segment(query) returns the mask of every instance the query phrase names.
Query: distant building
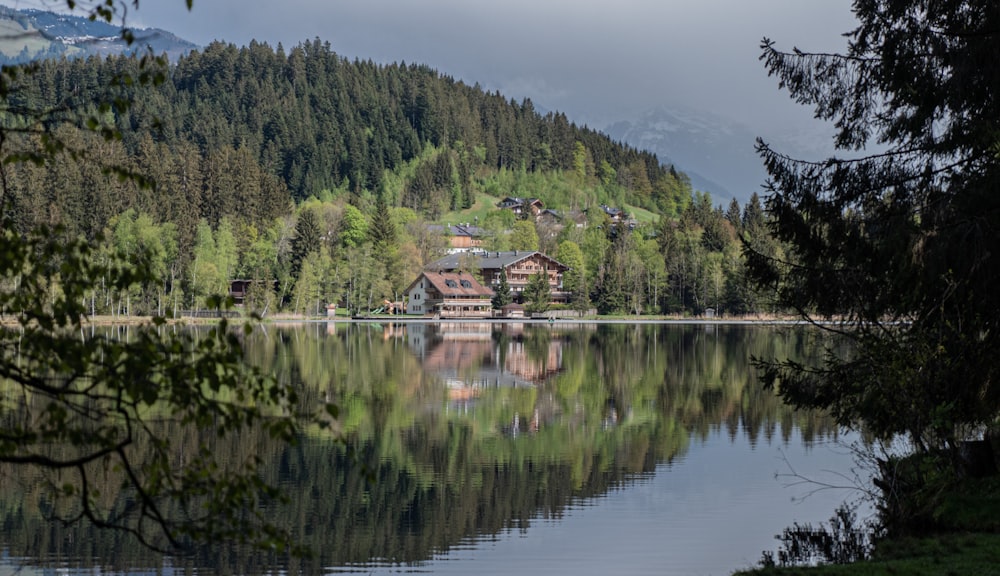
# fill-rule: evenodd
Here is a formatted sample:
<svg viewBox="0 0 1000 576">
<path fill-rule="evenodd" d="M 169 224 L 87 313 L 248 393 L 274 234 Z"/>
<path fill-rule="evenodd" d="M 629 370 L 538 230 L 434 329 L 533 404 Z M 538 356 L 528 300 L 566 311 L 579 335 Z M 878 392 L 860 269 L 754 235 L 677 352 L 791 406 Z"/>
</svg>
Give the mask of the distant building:
<svg viewBox="0 0 1000 576">
<path fill-rule="evenodd" d="M 474 317 L 488 317 L 492 315 L 492 298 L 495 292 L 483 285 L 470 274 L 466 273 L 442 271 L 423 271 L 404 292 L 407 299 L 406 314 L 432 314 L 443 318 Z"/>
<path fill-rule="evenodd" d="M 555 210 L 549 209 L 545 209 L 539 212 L 536 219 L 541 222 L 552 224 L 560 224 L 563 218 L 562 214 Z"/>
<path fill-rule="evenodd" d="M 524 217 L 530 215 L 534 217 L 544 210 L 544 204 L 540 199 L 534 198 L 506 197 L 498 202 L 497 207 L 501 209 L 505 209 L 513 211 L 516 215 Z"/>
<path fill-rule="evenodd" d="M 428 230 L 445 235 L 449 242 L 448 253 L 456 253 L 465 252 L 481 248 L 485 231 L 479 227 L 465 223 L 467 224 L 449 225 L 428 225 Z"/>
<path fill-rule="evenodd" d="M 264 281 L 248 279 L 231 279 L 228 295 L 232 298 L 234 306 L 240 307 L 244 306 L 247 300 L 250 296 L 255 284 L 257 284 L 259 292 L 264 289 L 260 287 L 269 284 Z M 269 283 L 272 290 L 277 289 L 277 281 L 273 280 Z"/>
<path fill-rule="evenodd" d="M 608 215 L 612 222 L 618 223 L 625 219 L 626 216 L 624 211 L 622 209 L 611 207 L 607 205 L 601 204 L 600 208 L 604 213 Z"/>
<path fill-rule="evenodd" d="M 229 295 L 233 300 L 234 306 L 243 306 L 249 291 L 253 283 L 253 280 L 245 279 L 234 279 L 230 281 L 230 286 Z"/>
<path fill-rule="evenodd" d="M 611 223 L 616 229 L 620 226 L 626 226 L 630 230 L 634 230 L 638 224 L 637 220 L 634 218 L 629 216 L 623 209 L 617 208 L 602 204 L 598 207 L 610 218 Z"/>
<path fill-rule="evenodd" d="M 552 302 L 564 303 L 569 301 L 570 293 L 564 291 L 562 285 L 563 273 L 570 268 L 539 251 L 508 251 L 504 252 L 488 251 L 480 251 L 462 255 L 450 255 L 427 265 L 425 269 L 429 271 L 455 271 L 465 266 L 475 266 L 480 272 L 485 284 L 495 289 L 499 284 L 501 272 L 506 273 L 508 284 L 516 301 L 521 301 L 521 294 L 528 283 L 531 276 L 543 270 L 547 271 Z"/>
</svg>

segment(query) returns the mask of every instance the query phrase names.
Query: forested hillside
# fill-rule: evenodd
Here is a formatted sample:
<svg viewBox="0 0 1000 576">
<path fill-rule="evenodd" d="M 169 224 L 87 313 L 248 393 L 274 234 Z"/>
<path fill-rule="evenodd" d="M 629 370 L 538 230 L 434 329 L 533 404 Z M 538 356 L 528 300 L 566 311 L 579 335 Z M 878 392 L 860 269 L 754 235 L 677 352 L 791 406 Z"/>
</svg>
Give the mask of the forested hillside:
<svg viewBox="0 0 1000 576">
<path fill-rule="evenodd" d="M 226 291 L 228 279 L 240 277 L 273 282 L 275 287 L 254 295 L 251 303 L 268 311 L 283 305 L 301 312 L 324 301 L 368 302 L 397 297 L 424 263 L 440 254 L 442 239 L 429 237 L 425 223 L 490 207 L 495 198 L 510 195 L 538 197 L 561 214 L 582 213 L 601 204 L 643 209 L 661 221 L 659 233 L 648 225 L 635 234 L 662 260 L 654 265 L 662 278 L 629 279 L 645 286 L 612 298 L 605 311 L 691 309 L 708 306 L 706 287 L 678 286 L 672 304 L 667 303 L 669 263 L 663 250 L 673 242 L 679 221 L 701 229 L 722 226 L 724 214 L 693 192 L 686 177 L 648 153 L 616 143 L 599 132 L 572 124 L 562 113 L 537 114 L 530 101 L 517 102 L 441 75 L 427 66 L 349 61 L 333 53 L 328 45 L 316 40 L 286 50 L 258 43 L 242 48 L 220 42 L 183 57 L 167 70 L 149 70 L 130 57 L 41 62 L 32 73 L 12 79 L 1 151 L 15 161 L 3 171 L 3 224 L 25 232 L 39 224 L 61 224 L 69 235 L 105 239 L 106 250 L 153 252 L 167 280 L 128 297 L 104 295 L 105 308 L 115 311 L 201 306 L 207 293 Z M 588 301 L 610 287 L 604 253 L 617 237 L 595 220 L 603 240 L 588 240 L 572 228 L 548 239 L 550 250 L 567 241 L 584 247 L 587 271 L 579 266 L 581 295 Z M 731 227 L 708 248 L 735 251 L 735 229 Z M 54 163 L 31 163 L 36 152 L 61 150 Z M 37 122 L 52 126 L 54 136 L 38 137 Z M 152 78 L 151 84 L 138 86 L 122 78 Z M 492 242 L 498 250 L 512 241 L 505 235 Z M 514 227 L 499 216 L 493 230 Z"/>
</svg>

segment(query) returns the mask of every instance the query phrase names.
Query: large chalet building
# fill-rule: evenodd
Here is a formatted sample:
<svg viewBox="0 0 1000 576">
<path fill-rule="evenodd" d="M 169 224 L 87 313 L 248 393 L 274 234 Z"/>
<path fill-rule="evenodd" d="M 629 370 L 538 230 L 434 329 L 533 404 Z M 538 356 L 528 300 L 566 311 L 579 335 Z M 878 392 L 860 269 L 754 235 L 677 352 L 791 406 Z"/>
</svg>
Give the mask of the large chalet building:
<svg viewBox="0 0 1000 576">
<path fill-rule="evenodd" d="M 478 269 L 485 285 L 494 289 L 499 285 L 501 272 L 506 273 L 507 281 L 515 300 L 521 302 L 521 294 L 532 276 L 543 270 L 547 273 L 550 288 L 551 300 L 556 303 L 567 303 L 571 294 L 563 290 L 562 275 L 569 267 L 538 251 L 481 251 L 462 254 L 453 254 L 428 264 L 424 269 L 430 272 L 436 271 L 453 272 L 460 270 L 464 267 L 474 267 Z"/>
<path fill-rule="evenodd" d="M 404 291 L 407 301 L 406 314 L 430 314 L 443 318 L 488 317 L 492 315 L 492 299 L 494 292 L 480 283 L 475 277 L 468 273 L 445 271 L 439 270 L 435 271 L 425 270 Z"/>
</svg>

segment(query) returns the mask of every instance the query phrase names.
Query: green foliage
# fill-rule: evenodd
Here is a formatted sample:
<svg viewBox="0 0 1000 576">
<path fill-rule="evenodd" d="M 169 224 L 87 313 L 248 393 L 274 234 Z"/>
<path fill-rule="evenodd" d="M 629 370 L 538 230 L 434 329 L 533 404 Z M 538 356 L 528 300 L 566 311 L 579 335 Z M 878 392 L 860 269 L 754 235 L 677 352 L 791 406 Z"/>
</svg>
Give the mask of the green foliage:
<svg viewBox="0 0 1000 576">
<path fill-rule="evenodd" d="M 586 279 L 586 272 L 584 261 L 583 253 L 578 244 L 569 240 L 560 243 L 555 258 L 569 268 L 563 275 L 563 287 L 565 291 L 574 292 L 581 291 L 585 293 Z"/>
<path fill-rule="evenodd" d="M 550 355 L 560 358 L 559 370 L 532 386 L 479 387 L 475 410 L 455 410 L 439 373 L 423 366 L 410 338 L 402 338 L 389 325 L 337 324 L 332 334 L 325 323 L 305 323 L 295 326 L 274 325 L 242 337 L 246 360 L 297 390 L 299 410 L 311 409 L 333 396 L 341 408 L 333 425 L 348 442 L 338 446 L 320 426 L 303 427 L 299 442 L 291 447 L 250 430 L 220 443 L 213 433 L 174 429 L 176 448 L 190 454 L 204 441 L 235 462 L 258 457 L 263 480 L 280 484 L 291 504 L 263 502 L 269 518 L 289 530 L 291 538 L 314 551 L 309 559 L 287 559 L 288 572 L 320 572 L 326 567 L 366 561 L 375 556 L 399 562 L 420 562 L 470 534 L 492 534 L 509 528 L 512 517 L 530 527 L 542 510 L 555 515 L 580 499 L 602 495 L 720 433 L 748 436 L 751 442 L 788 442 L 802 434 L 809 442 L 835 437 L 837 428 L 827 416 L 793 411 L 754 382 L 749 355 L 809 352 L 808 331 L 723 325 L 710 333 L 698 327 L 674 325 L 525 325 L 521 331 L 497 323 L 490 338 L 475 345 L 495 367 L 524 358 L 532 366 L 549 366 Z M 163 559 L 121 541 L 121 535 L 45 523 L 29 472 L 7 469 L 0 477 L 0 522 L 18 526 L 4 535 L 12 557 L 70 555 L 80 559 L 80 568 L 92 565 L 119 572 L 150 571 L 162 566 Z M 281 556 L 213 543 L 196 554 L 171 558 L 176 568 L 196 572 L 256 574 L 287 564 Z M 467 366 L 469 343 L 442 339 L 443 332 L 434 325 L 412 324 L 406 333 L 422 332 L 428 346 Z M 115 494 L 113 478 L 93 486 L 107 496 Z M 507 433 L 517 411 L 523 432 L 515 437 Z M 478 366 L 458 369 L 462 379 L 477 374 Z M 536 407 L 540 413 L 536 430 L 527 428 Z M 359 466 L 379 472 L 371 483 Z"/>
<path fill-rule="evenodd" d="M 220 268 L 219 256 L 213 232 L 208 223 L 203 220 L 198 224 L 194 257 L 190 274 L 190 282 L 192 295 L 195 299 L 195 305 L 199 307 L 208 307 L 208 299 L 217 294 L 223 293 L 226 289 L 228 279 Z"/>
<path fill-rule="evenodd" d="M 126 340 L 113 335 L 80 337 L 87 325 L 86 302 L 93 292 L 108 284 L 121 292 L 156 281 L 153 260 L 144 250 L 135 250 L 98 263 L 90 243 L 66 237 L 62 231 L 44 229 L 24 237 L 6 230 L 0 236 L 0 306 L 7 318 L 0 330 L 0 376 L 7 400 L 0 403 L 4 423 L 0 438 L 0 462 L 36 467 L 46 479 L 47 497 L 64 504 L 53 508 L 54 517 L 69 522 L 85 520 L 97 526 L 125 531 L 150 548 L 179 551 L 199 542 L 237 541 L 265 549 L 301 550 L 257 507 L 261 498 L 278 498 L 278 491 L 260 479 L 259 460 L 234 461 L 222 467 L 209 442 L 180 458 L 172 429 L 197 429 L 221 438 L 259 429 L 281 442 L 293 442 L 299 431 L 295 416 L 275 408 L 296 403 L 295 391 L 245 364 L 238 334 L 225 321 L 205 332 L 164 330 L 162 317 L 132 328 Z M 93 488 L 98 478 L 115 484 L 133 505 L 113 505 Z"/>
<path fill-rule="evenodd" d="M 291 275 L 296 278 L 300 275 L 303 264 L 308 255 L 319 250 L 321 241 L 322 231 L 319 218 L 314 210 L 309 206 L 300 211 L 295 228 L 295 235 L 291 242 Z"/>
<path fill-rule="evenodd" d="M 494 309 L 500 309 L 513 302 L 513 296 L 505 272 L 501 271 L 498 285 L 494 288 L 495 293 L 492 299 L 492 304 Z"/>
<path fill-rule="evenodd" d="M 530 314 L 546 312 L 549 308 L 551 301 L 551 295 L 547 270 L 542 270 L 530 276 L 529 280 L 522 293 L 526 313 Z"/>
<path fill-rule="evenodd" d="M 183 554 L 205 543 L 233 542 L 272 553 L 306 552 L 266 515 L 262 504 L 282 500 L 280 492 L 262 477 L 259 458 L 230 459 L 224 445 L 243 435 L 262 435 L 281 444 L 293 444 L 300 435 L 296 391 L 246 364 L 241 341 L 253 331 L 249 324 L 238 330 L 224 320 L 201 331 L 168 329 L 162 315 L 129 326 L 127 333 L 95 333 L 88 317 L 99 310 L 132 315 L 134 301 L 143 314 L 160 313 L 168 289 L 177 307 L 183 273 L 199 305 L 222 310 L 231 304 L 216 296 L 236 269 L 238 252 L 232 216 L 242 224 L 264 222 L 287 197 L 287 190 L 262 171 L 244 147 L 234 151 L 229 144 L 203 149 L 204 163 L 196 162 L 185 136 L 165 146 L 149 137 L 152 130 L 173 134 L 175 109 L 165 100 L 166 58 L 149 56 L 3 67 L 0 77 L 0 203 L 0 383 L 0 462 L 17 469 L 30 468 L 48 520 L 70 525 L 83 522 L 129 535 L 152 550 Z M 86 11 L 91 19 L 124 20 L 126 4 L 68 1 L 66 7 Z M 131 43 L 134 34 L 123 24 L 120 36 Z M 184 445 L 184 436 L 203 435 L 195 445 Z M 193 124 L 211 130 L 224 124 L 217 121 Z M 63 228 L 35 228 L 43 223 L 61 223 Z"/>
<path fill-rule="evenodd" d="M 539 237 L 534 223 L 528 220 L 521 220 L 514 223 L 509 236 L 509 249 L 513 250 L 536 251 L 539 249 Z"/>
<path fill-rule="evenodd" d="M 372 223 L 368 231 L 370 239 L 375 245 L 384 249 L 396 245 L 397 241 L 397 232 L 395 223 L 390 215 L 388 205 L 380 194 L 377 199 L 375 212 L 372 218 Z"/>
<path fill-rule="evenodd" d="M 845 565 L 828 565 L 808 568 L 800 566 L 773 567 L 737 573 L 746 575 L 829 574 L 851 576 L 887 576 L 897 574 L 924 574 L 929 575 L 990 573 L 995 565 L 995 552 L 1000 543 L 998 535 L 998 477 L 957 479 L 950 475 L 950 480 L 943 483 L 938 481 L 933 487 L 924 482 L 919 482 L 923 489 L 905 496 L 922 500 L 909 503 L 924 513 L 924 525 L 919 534 L 883 534 L 876 542 L 870 560 Z M 927 462 L 927 456 L 919 456 L 938 471 L 936 480 L 941 480 L 940 466 Z M 909 466 L 917 463 L 911 459 L 904 465 Z"/>
<path fill-rule="evenodd" d="M 368 232 L 368 223 L 360 209 L 350 204 L 344 206 L 338 231 L 341 246 L 348 248 L 357 247 L 363 244 L 367 238 Z"/>
</svg>

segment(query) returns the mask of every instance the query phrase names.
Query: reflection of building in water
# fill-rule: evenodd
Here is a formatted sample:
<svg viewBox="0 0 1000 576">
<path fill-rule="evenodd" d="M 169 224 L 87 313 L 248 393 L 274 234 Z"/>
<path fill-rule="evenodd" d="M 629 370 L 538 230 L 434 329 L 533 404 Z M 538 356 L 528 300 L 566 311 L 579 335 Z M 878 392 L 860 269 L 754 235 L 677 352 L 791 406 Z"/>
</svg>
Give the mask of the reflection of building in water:
<svg viewBox="0 0 1000 576">
<path fill-rule="evenodd" d="M 542 383 L 562 369 L 562 339 L 555 337 L 505 339 L 499 337 L 505 329 L 492 323 L 477 323 L 456 322 L 450 323 L 412 325 L 408 327 L 407 341 L 414 352 L 422 361 L 424 369 L 441 377 L 449 386 L 450 396 L 456 399 L 468 399 L 478 394 L 462 388 L 482 388 L 506 386 L 533 386 Z"/>
<path fill-rule="evenodd" d="M 523 341 L 515 341 L 506 343 L 506 351 L 497 349 L 498 362 L 502 362 L 505 370 L 531 382 L 540 383 L 562 370 L 562 341 L 557 339 L 551 339 L 540 350 L 532 351 L 530 343 Z"/>
</svg>

